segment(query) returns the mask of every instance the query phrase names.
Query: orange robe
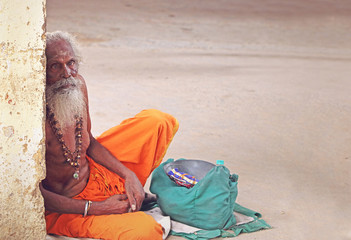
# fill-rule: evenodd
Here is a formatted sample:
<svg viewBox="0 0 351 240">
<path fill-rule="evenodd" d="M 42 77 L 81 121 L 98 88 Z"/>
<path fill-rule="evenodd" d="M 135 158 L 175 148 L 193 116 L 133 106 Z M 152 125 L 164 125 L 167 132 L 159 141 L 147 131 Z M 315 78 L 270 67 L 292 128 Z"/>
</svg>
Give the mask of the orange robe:
<svg viewBox="0 0 351 240">
<path fill-rule="evenodd" d="M 178 123 L 176 119 L 168 114 L 153 109 L 151 110 L 145 110 L 138 114 L 133 118 L 127 119 L 120 124 L 103 133 L 97 140 L 111 152 L 118 159 L 138 176 L 138 177 L 143 186 L 151 172 L 160 164 L 173 137 L 178 129 Z M 143 212 L 139 212 L 96 216 L 86 216 L 85 218 L 80 214 L 60 214 L 46 211 L 46 224 L 48 233 L 73 237 L 80 237 L 104 239 L 124 239 L 128 240 L 135 239 L 162 239 L 162 227 L 150 216 Z M 90 173 L 88 184 L 83 191 L 73 198 L 95 201 L 102 201 L 113 195 L 125 193 L 124 184 L 124 180 L 116 174 L 96 163 L 90 158 L 88 158 Z"/>
</svg>

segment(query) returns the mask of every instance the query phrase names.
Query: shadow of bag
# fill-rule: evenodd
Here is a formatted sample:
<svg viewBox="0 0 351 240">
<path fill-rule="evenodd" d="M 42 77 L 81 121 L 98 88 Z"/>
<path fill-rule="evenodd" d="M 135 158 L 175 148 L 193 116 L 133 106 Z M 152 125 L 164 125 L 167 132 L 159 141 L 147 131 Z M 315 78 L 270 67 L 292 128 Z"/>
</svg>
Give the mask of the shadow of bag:
<svg viewBox="0 0 351 240">
<path fill-rule="evenodd" d="M 200 160 L 193 160 L 179 159 L 175 161 L 173 159 L 169 159 L 153 171 L 150 187 L 150 191 L 158 196 L 157 202 L 163 213 L 169 216 L 174 220 L 195 227 L 208 230 L 221 229 L 228 229 L 236 223 L 234 215 L 234 207 L 238 192 L 237 185 L 238 175 L 229 173 L 231 172 L 223 165 L 218 166 L 208 162 Z M 191 188 L 188 188 L 178 185 L 168 177 L 167 172 L 174 167 L 179 168 L 179 171 L 185 172 L 197 178 L 200 181 Z"/>
</svg>

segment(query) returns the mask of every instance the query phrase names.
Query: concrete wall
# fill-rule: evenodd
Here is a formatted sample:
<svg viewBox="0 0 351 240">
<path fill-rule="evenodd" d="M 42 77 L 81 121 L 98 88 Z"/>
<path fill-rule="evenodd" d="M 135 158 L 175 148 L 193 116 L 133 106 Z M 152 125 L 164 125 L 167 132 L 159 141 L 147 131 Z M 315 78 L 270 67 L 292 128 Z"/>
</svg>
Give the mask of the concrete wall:
<svg viewBox="0 0 351 240">
<path fill-rule="evenodd" d="M 45 29 L 45 0 L 0 0 L 0 183 L 0 239 L 45 239 L 46 234 L 45 227 L 43 200 L 37 185 L 45 176 L 45 154 L 44 127 L 43 123 L 44 115 L 45 63 L 44 53 L 45 41 L 44 35 Z"/>
</svg>

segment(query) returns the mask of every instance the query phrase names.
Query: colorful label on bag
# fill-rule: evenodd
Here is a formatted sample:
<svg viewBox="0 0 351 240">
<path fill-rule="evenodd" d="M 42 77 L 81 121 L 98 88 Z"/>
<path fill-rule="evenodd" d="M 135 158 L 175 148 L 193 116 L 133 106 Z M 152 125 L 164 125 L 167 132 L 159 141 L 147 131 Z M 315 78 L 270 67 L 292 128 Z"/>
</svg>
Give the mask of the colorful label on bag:
<svg viewBox="0 0 351 240">
<path fill-rule="evenodd" d="M 176 168 L 172 169 L 167 173 L 167 174 L 171 180 L 175 182 L 178 185 L 183 186 L 189 188 L 193 187 L 199 181 L 195 178 L 196 177 L 189 174 L 180 171 Z"/>
</svg>

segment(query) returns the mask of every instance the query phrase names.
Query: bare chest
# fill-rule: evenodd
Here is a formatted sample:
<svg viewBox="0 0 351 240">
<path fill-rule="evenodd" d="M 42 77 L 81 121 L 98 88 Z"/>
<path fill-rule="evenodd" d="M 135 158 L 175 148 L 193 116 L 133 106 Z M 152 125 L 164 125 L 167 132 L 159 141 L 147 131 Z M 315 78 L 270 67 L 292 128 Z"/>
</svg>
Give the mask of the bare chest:
<svg viewBox="0 0 351 240">
<path fill-rule="evenodd" d="M 62 135 L 60 137 L 53 129 L 53 128 L 47 120 L 45 125 L 46 139 L 46 161 L 54 163 L 61 163 L 65 161 L 66 157 L 64 154 L 66 148 L 69 152 L 74 153 L 80 152 L 81 157 L 85 157 L 87 149 L 90 143 L 89 138 L 89 134 L 87 130 L 87 125 L 83 120 L 82 127 L 80 134 L 82 136 L 77 136 L 77 128 L 75 124 L 73 124 L 61 130 Z"/>
</svg>

